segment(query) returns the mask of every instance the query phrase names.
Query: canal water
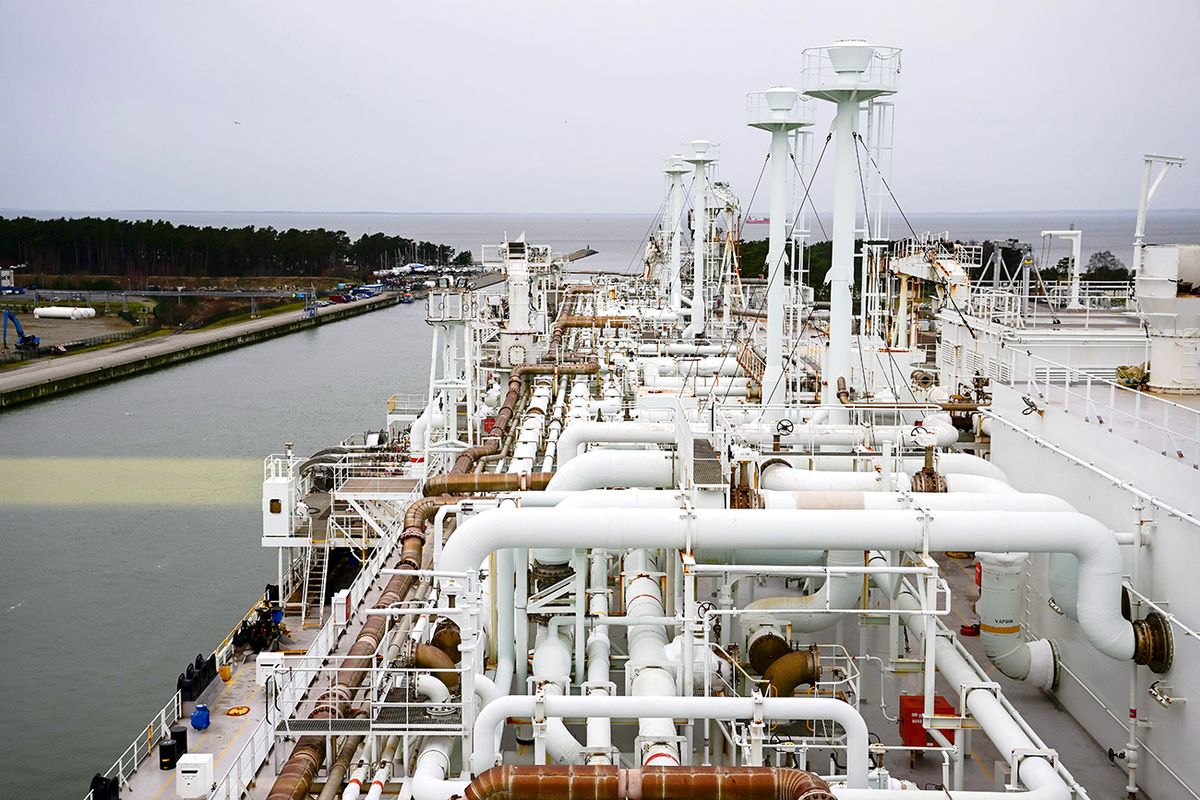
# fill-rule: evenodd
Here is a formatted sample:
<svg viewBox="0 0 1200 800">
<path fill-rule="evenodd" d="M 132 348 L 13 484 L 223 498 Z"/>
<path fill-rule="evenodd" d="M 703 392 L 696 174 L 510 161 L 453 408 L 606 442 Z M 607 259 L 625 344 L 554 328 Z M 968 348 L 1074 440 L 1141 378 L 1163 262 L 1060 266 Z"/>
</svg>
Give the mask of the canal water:
<svg viewBox="0 0 1200 800">
<path fill-rule="evenodd" d="M 292 440 L 300 453 L 311 452 L 359 431 L 383 428 L 390 394 L 426 391 L 430 338 L 423 304 L 401 305 L 117 383 L 0 414 L 0 636 L 4 674 L 0 684 L 0 797 L 82 798 L 93 773 L 105 770 L 174 692 L 175 679 L 188 660 L 215 647 L 275 573 L 273 557 L 260 546 L 262 458 Z"/>
</svg>

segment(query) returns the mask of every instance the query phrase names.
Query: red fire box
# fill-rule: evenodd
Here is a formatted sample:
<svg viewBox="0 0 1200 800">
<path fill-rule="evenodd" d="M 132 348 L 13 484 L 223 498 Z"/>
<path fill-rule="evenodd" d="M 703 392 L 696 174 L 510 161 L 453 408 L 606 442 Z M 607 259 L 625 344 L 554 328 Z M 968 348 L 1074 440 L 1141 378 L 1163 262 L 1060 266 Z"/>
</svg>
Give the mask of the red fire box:
<svg viewBox="0 0 1200 800">
<path fill-rule="evenodd" d="M 924 707 L 924 697 L 920 695 L 901 695 L 899 699 L 899 731 L 903 746 L 911 747 L 932 746 L 936 744 L 929 736 L 922 722 Z M 934 715 L 956 716 L 956 708 L 942 695 L 934 695 Z M 949 741 L 953 742 L 955 738 L 955 730 L 944 730 L 944 734 Z"/>
</svg>

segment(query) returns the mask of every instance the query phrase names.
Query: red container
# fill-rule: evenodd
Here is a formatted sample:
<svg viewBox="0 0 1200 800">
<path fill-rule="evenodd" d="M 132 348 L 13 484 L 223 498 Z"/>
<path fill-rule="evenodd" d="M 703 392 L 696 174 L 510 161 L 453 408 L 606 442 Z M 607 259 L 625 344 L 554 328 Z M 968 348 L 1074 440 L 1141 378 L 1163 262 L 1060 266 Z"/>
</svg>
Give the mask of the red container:
<svg viewBox="0 0 1200 800">
<path fill-rule="evenodd" d="M 920 695 L 901 695 L 899 699 L 899 731 L 903 746 L 913 747 L 935 746 L 935 742 L 931 739 L 922 723 L 922 717 L 924 709 L 924 697 Z M 934 695 L 934 714 L 938 716 L 956 716 L 956 708 L 942 695 Z M 944 734 L 949 741 L 953 742 L 955 738 L 955 730 L 944 730 Z"/>
<path fill-rule="evenodd" d="M 491 433 L 495 426 L 496 422 L 495 417 L 488 416 L 484 418 L 482 422 L 483 428 L 484 433 Z"/>
</svg>

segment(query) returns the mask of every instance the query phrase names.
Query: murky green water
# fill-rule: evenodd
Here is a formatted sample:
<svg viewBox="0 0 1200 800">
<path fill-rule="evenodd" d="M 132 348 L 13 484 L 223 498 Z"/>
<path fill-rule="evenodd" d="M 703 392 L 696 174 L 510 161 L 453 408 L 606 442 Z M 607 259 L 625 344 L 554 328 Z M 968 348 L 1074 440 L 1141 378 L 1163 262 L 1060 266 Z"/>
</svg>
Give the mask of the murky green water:
<svg viewBox="0 0 1200 800">
<path fill-rule="evenodd" d="M 397 392 L 423 392 L 428 378 L 429 336 L 422 303 L 392 308 L 0 415 L 0 476 L 17 468 L 36 470 L 35 480 L 0 481 L 0 640 L 4 670 L 0 696 L 0 796 L 83 797 L 92 774 L 105 770 L 172 694 L 176 676 L 188 659 L 215 646 L 274 574 L 274 557 L 259 545 L 261 458 L 291 440 L 301 454 L 321 448 L 357 431 L 384 427 L 387 396 Z"/>
</svg>

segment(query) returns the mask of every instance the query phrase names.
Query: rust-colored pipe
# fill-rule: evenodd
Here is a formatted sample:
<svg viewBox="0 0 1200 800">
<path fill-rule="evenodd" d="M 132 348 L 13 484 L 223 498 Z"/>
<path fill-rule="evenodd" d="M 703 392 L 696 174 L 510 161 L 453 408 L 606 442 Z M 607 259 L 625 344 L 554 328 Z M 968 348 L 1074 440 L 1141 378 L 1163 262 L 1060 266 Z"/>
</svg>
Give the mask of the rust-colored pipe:
<svg viewBox="0 0 1200 800">
<path fill-rule="evenodd" d="M 385 632 L 386 617 L 371 615 L 363 625 L 340 670 L 335 684 L 318 698 L 310 718 L 317 719 L 345 718 L 349 712 L 350 703 L 364 679 Z M 267 796 L 269 800 L 303 800 L 308 796 L 313 780 L 325 757 L 326 737 L 309 735 L 299 739 Z M 418 569 L 422 564 L 425 539 L 424 528 L 441 506 L 456 502 L 453 497 L 422 498 L 410 505 L 405 516 L 399 568 Z M 375 605 L 377 609 L 387 608 L 407 597 L 416 585 L 413 575 L 395 575 L 389 580 Z M 437 651 L 451 664 L 449 658 Z"/>
<path fill-rule="evenodd" d="M 712 800 L 836 800 L 829 787 L 819 776 L 801 770 L 771 767 L 648 767 L 640 769 L 624 769 L 608 766 L 522 766 L 496 766 L 477 776 L 465 789 L 465 800 L 692 800 L 697 797 Z"/>
<path fill-rule="evenodd" d="M 527 376 L 540 375 L 574 375 L 595 374 L 599 372 L 599 363 L 594 360 L 579 364 L 527 364 L 516 367 L 510 372 L 508 392 L 496 416 L 496 424 L 488 441 L 459 451 L 450 474 L 459 475 L 470 473 L 478 459 L 500 453 L 500 443 L 512 420 L 520 397 L 523 378 Z"/>
<path fill-rule="evenodd" d="M 426 496 L 486 492 L 529 491 L 544 491 L 555 473 L 537 472 L 535 473 L 475 473 L 438 475 L 428 479 L 424 484 L 423 491 Z"/>
<path fill-rule="evenodd" d="M 792 652 L 791 648 L 787 641 L 775 633 L 766 633 L 752 641 L 748 655 L 751 666 L 757 674 L 765 676 L 767 669 L 777 660 Z"/>
<path fill-rule="evenodd" d="M 452 657 L 435 645 L 422 643 L 416 646 L 413 664 L 417 667 L 430 670 L 432 675 L 441 681 L 452 694 L 458 691 L 460 680 L 459 675 L 455 668 L 455 663 Z"/>
<path fill-rule="evenodd" d="M 614 327 L 622 327 L 633 324 L 634 318 L 626 316 L 605 315 L 587 316 L 572 316 L 559 317 L 553 325 L 561 329 L 570 328 L 593 328 L 609 326 Z"/>
<path fill-rule="evenodd" d="M 849 405 L 851 402 L 850 392 L 848 391 L 846 381 L 844 377 L 838 377 L 836 383 L 837 388 L 836 395 L 837 399 L 844 405 Z"/>
<path fill-rule="evenodd" d="M 821 670 L 819 655 L 815 645 L 805 650 L 792 651 L 775 660 L 762 674 L 768 681 L 771 695 L 778 697 L 791 697 L 798 686 L 814 684 L 820 678 Z"/>
</svg>

